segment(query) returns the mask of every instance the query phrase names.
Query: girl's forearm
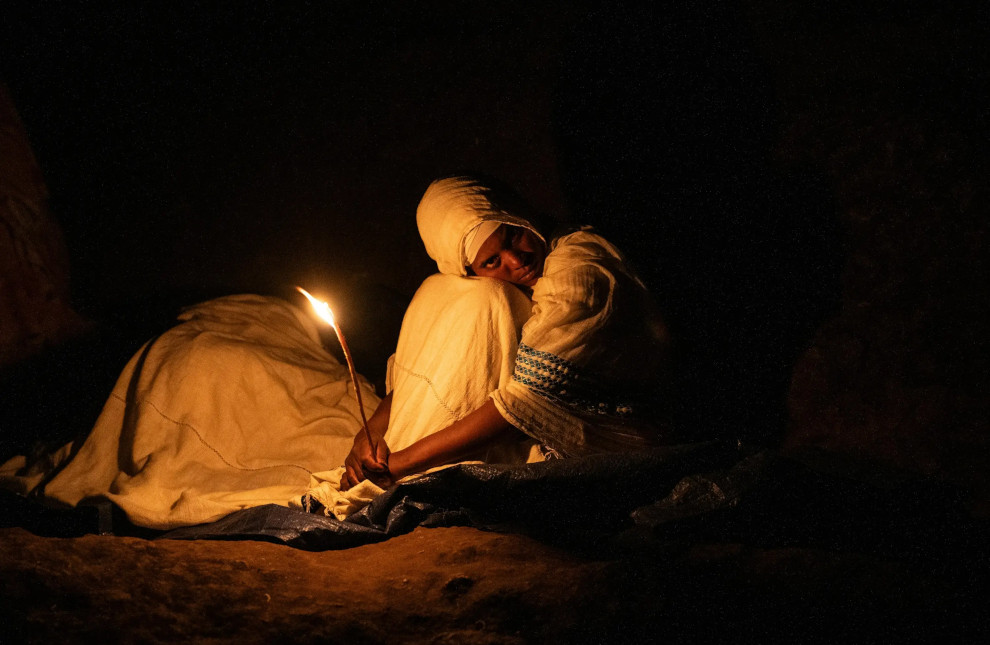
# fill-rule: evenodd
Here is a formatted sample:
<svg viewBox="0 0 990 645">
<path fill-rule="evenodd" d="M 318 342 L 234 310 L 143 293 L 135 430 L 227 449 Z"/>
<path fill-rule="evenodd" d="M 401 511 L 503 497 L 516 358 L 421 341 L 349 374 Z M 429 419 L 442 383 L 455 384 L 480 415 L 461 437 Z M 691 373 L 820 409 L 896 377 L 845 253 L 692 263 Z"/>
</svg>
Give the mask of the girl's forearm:
<svg viewBox="0 0 990 645">
<path fill-rule="evenodd" d="M 389 392 L 380 402 L 375 411 L 368 420 L 368 428 L 373 437 L 380 440 L 387 432 L 393 393 Z"/>
<path fill-rule="evenodd" d="M 406 448 L 392 453 L 389 458 L 389 470 L 395 480 L 407 475 L 424 471 L 432 467 L 456 461 L 485 447 L 495 441 L 519 431 L 502 417 L 490 398 L 479 408 L 447 427 L 418 441 Z"/>
</svg>

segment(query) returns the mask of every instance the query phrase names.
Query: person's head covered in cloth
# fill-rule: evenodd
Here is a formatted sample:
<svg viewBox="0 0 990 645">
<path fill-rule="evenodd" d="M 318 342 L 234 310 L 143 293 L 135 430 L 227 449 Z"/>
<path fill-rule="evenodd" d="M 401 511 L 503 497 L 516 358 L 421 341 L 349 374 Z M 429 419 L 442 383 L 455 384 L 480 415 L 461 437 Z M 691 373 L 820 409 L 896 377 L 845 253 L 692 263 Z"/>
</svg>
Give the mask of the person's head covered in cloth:
<svg viewBox="0 0 990 645">
<path fill-rule="evenodd" d="M 436 261 L 440 273 L 459 276 L 472 275 L 495 278 L 530 288 L 542 274 L 547 248 L 546 240 L 534 223 L 536 218 L 531 208 L 510 189 L 494 179 L 472 175 L 458 175 L 437 179 L 430 184 L 417 208 L 417 225 L 428 254 Z"/>
</svg>

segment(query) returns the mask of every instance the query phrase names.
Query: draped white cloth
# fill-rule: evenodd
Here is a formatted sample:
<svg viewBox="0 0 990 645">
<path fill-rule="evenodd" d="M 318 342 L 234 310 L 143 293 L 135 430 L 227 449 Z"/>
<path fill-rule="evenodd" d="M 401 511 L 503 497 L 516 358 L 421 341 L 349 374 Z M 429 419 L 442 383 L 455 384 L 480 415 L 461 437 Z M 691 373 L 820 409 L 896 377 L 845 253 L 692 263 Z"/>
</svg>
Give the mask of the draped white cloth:
<svg viewBox="0 0 990 645">
<path fill-rule="evenodd" d="M 664 406 L 662 386 L 667 347 L 666 332 L 650 294 L 629 268 L 617 249 L 591 230 L 580 230 L 555 239 L 545 262 L 543 276 L 535 283 L 533 316 L 523 328 L 512 379 L 491 394 L 500 413 L 516 427 L 565 456 L 643 449 L 663 442 Z"/>
<path fill-rule="evenodd" d="M 473 258 L 469 250 L 472 246 L 475 250 L 485 240 L 471 234 L 484 223 L 494 222 L 527 228 L 545 241 L 539 231 L 526 219 L 507 210 L 512 204 L 499 199 L 500 194 L 476 178 L 465 176 L 440 179 L 432 182 L 426 191 L 417 209 L 417 226 L 428 254 L 437 263 L 439 271 L 444 274 L 459 276 L 467 275 L 466 268 Z"/>
<path fill-rule="evenodd" d="M 531 312 L 532 304 L 528 297 L 513 285 L 493 279 L 436 274 L 426 279 L 417 291 L 405 313 L 395 354 L 389 360 L 386 385 L 393 397 L 385 440 L 391 451 L 401 450 L 427 436 L 445 428 L 484 404 L 492 391 L 511 382 L 520 332 Z M 339 490 L 344 469 L 338 468 L 328 472 L 315 473 L 301 506 L 320 502 L 325 513 L 343 519 L 369 502 L 383 491 L 367 479 L 347 491 Z M 520 434 L 515 438 L 499 442 L 474 455 L 467 455 L 462 462 L 519 463 L 542 460 L 543 456 L 534 440 Z"/>
<path fill-rule="evenodd" d="M 507 283 L 486 278 L 464 277 L 437 274 L 427 278 L 416 293 L 405 314 L 395 354 L 390 361 L 387 379 L 392 387 L 393 399 L 386 441 L 391 450 L 400 450 L 460 419 L 484 404 L 492 391 L 511 382 L 520 331 L 531 312 L 532 303 L 519 289 Z M 492 447 L 483 454 L 471 456 L 473 460 L 503 463 L 526 462 L 533 441 L 513 441 Z"/>
<path fill-rule="evenodd" d="M 118 504 L 135 524 L 163 529 L 215 520 L 233 511 L 268 503 L 298 505 L 307 493 L 341 518 L 382 492 L 369 481 L 342 494 L 339 490 L 340 468 L 362 423 L 347 369 L 321 347 L 313 320 L 285 301 L 257 296 L 232 296 L 197 305 L 183 313 L 180 324 L 144 346 L 126 366 L 87 440 L 62 448 L 46 466 L 34 467 L 21 456 L 0 466 L 0 486 L 69 505 L 100 497 Z M 494 463 L 519 463 L 543 458 L 536 445 L 543 444 L 566 456 L 644 448 L 662 441 L 655 388 L 664 363 L 665 333 L 649 294 L 614 247 L 590 230 L 579 231 L 555 240 L 530 299 L 514 285 L 489 278 L 465 277 L 471 237 L 483 223 L 498 222 L 535 229 L 485 184 L 467 176 L 434 181 L 416 211 L 419 230 L 441 273 L 424 281 L 407 310 L 387 378 L 393 397 L 386 442 L 397 451 L 469 414 L 491 397 L 502 416 L 529 436 L 494 446 L 471 459 Z M 379 401 L 370 385 L 361 383 L 369 417 Z"/>
<path fill-rule="evenodd" d="M 286 505 L 309 489 L 312 474 L 342 464 L 362 423 L 347 368 L 321 347 L 313 319 L 288 303 L 274 298 L 245 295 L 218 299 L 187 309 L 178 325 L 146 344 L 125 367 L 92 431 L 81 445 L 64 447 L 47 467 L 31 470 L 23 457 L 16 457 L 0 467 L 0 484 L 23 494 L 34 492 L 53 502 L 72 505 L 94 498 L 108 499 L 122 508 L 133 523 L 158 530 L 211 521 L 240 509 L 270 503 Z M 362 398 L 369 416 L 379 400 L 371 386 L 362 380 Z"/>
<path fill-rule="evenodd" d="M 588 228 L 553 239 L 541 277 L 533 287 L 533 315 L 523 328 L 512 379 L 492 389 L 491 398 L 504 418 L 530 436 L 564 456 L 642 449 L 663 443 L 666 408 L 663 371 L 667 363 L 667 333 L 650 294 L 615 247 Z M 466 241 L 481 223 L 495 221 L 536 230 L 530 222 L 506 206 L 515 201 L 475 176 L 441 178 L 430 185 L 417 211 L 417 223 L 426 248 L 441 272 L 453 276 L 465 276 L 468 257 Z"/>
</svg>

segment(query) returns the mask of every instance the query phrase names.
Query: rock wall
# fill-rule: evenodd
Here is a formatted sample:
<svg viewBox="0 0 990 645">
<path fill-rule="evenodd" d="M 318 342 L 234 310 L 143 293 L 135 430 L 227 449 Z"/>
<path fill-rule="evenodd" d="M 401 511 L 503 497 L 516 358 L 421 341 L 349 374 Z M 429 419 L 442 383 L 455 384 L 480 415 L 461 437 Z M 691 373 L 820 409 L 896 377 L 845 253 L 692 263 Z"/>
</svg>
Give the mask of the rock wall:
<svg viewBox="0 0 990 645">
<path fill-rule="evenodd" d="M 33 154 L 25 132 L 6 87 L 0 84 L 0 366 L 9 365 L 34 353 L 44 347 L 65 339 L 82 328 L 84 322 L 69 305 L 69 275 L 68 256 L 60 228 L 50 215 L 47 206 L 47 191 L 37 162 Z"/>
<path fill-rule="evenodd" d="M 961 7 L 941 8 L 914 1 L 908 11 L 852 9 L 830 13 L 809 3 L 799 15 L 757 10 L 765 45 L 776 59 L 777 83 L 787 115 L 777 157 L 787 167 L 818 167 L 831 178 L 844 248 L 840 309 L 818 329 L 813 342 L 794 367 L 789 396 L 788 447 L 813 445 L 875 458 L 912 471 L 941 476 L 972 489 L 979 499 L 990 499 L 987 381 L 986 316 L 987 238 L 990 221 L 990 179 L 986 149 L 988 92 L 980 13 Z"/>
</svg>

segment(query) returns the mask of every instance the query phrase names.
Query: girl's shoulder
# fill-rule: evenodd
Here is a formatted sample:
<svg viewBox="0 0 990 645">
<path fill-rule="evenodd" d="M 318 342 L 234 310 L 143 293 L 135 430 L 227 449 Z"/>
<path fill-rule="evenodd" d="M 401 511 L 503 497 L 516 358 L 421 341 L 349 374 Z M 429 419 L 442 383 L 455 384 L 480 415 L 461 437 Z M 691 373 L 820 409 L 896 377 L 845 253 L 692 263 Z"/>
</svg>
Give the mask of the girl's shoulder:
<svg viewBox="0 0 990 645">
<path fill-rule="evenodd" d="M 622 253 L 612 244 L 599 234 L 590 226 L 581 226 L 556 230 L 551 240 L 547 261 L 564 260 L 574 261 L 583 259 L 591 261 L 598 260 L 624 260 Z"/>
</svg>

